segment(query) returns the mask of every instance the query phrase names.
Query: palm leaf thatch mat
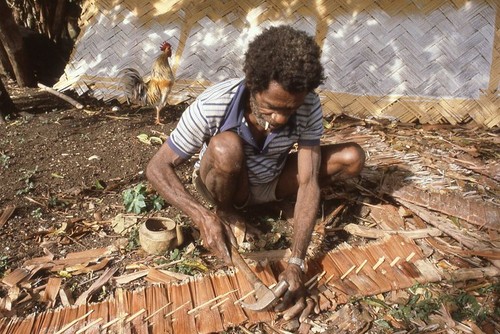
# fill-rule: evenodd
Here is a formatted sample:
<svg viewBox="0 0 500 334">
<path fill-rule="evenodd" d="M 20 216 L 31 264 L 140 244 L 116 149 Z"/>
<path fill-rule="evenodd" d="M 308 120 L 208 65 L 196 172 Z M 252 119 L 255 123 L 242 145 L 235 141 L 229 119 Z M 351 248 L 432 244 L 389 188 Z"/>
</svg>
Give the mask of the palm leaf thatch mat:
<svg viewBox="0 0 500 334">
<path fill-rule="evenodd" d="M 256 312 L 243 309 L 238 302 L 247 296 L 245 300 L 250 303 L 252 297 L 247 294 L 252 291 L 252 285 L 238 271 L 229 273 L 223 272 L 201 277 L 188 279 L 179 283 L 151 286 L 135 291 L 117 289 L 113 298 L 96 304 L 77 303 L 73 306 L 29 316 L 25 318 L 0 318 L 0 332 L 12 334 L 19 333 L 62 333 L 68 330 L 78 333 L 104 333 L 107 329 L 111 333 L 210 333 L 219 332 L 242 323 L 270 322 L 277 317 L 271 312 Z M 441 280 L 441 275 L 412 240 L 397 236 L 390 236 L 379 241 L 360 247 L 352 247 L 346 244 L 341 245 L 338 249 L 310 260 L 308 264 L 309 269 L 307 274 L 311 279 L 312 284 L 319 284 L 321 309 L 327 310 L 339 303 L 346 303 L 350 297 L 376 294 L 398 289 L 407 288 L 417 283 L 435 282 Z M 283 260 L 257 268 L 257 274 L 266 285 L 276 283 L 277 274 L 287 263 Z M 108 281 L 107 270 L 101 277 Z"/>
<path fill-rule="evenodd" d="M 242 60 L 247 43 L 262 29 L 271 25 L 290 24 L 313 35 L 322 47 L 327 79 L 319 91 L 327 115 L 343 113 L 361 118 L 386 116 L 409 122 L 455 124 L 472 120 L 479 124 L 493 127 L 500 124 L 500 6 L 497 0 L 354 1 L 334 0 L 289 2 L 284 0 L 204 2 L 187 0 L 157 1 L 133 0 L 87 0 L 81 18 L 82 29 L 69 63 L 55 88 L 61 90 L 72 89 L 81 94 L 91 91 L 94 96 L 106 100 L 117 99 L 123 103 L 124 97 L 116 76 L 122 68 L 132 66 L 147 76 L 161 41 L 167 40 L 174 46 L 173 69 L 177 80 L 170 98 L 171 103 L 186 101 L 195 97 L 210 84 L 229 77 L 242 76 Z"/>
</svg>

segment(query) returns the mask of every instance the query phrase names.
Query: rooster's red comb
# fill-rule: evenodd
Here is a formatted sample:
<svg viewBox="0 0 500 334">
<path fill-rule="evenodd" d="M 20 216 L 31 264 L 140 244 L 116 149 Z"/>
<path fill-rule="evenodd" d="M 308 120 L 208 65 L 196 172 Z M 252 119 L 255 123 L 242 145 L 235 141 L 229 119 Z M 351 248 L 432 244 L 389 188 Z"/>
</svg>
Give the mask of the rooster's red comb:
<svg viewBox="0 0 500 334">
<path fill-rule="evenodd" d="M 167 48 L 171 48 L 171 44 L 165 41 L 160 45 L 160 50 L 164 52 Z"/>
</svg>

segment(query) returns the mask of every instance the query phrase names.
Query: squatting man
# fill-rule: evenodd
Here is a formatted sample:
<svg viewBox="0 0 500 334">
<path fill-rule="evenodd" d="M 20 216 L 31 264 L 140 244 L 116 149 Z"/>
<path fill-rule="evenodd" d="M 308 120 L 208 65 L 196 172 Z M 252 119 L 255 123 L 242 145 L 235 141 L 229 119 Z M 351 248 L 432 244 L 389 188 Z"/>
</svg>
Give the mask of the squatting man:
<svg viewBox="0 0 500 334">
<path fill-rule="evenodd" d="M 314 300 L 308 297 L 304 284 L 303 264 L 311 237 L 320 201 L 320 188 L 359 175 L 364 165 L 365 157 L 363 149 L 355 143 L 320 145 L 323 128 L 320 99 L 314 91 L 325 80 L 323 67 L 320 61 L 321 50 L 312 37 L 289 26 L 267 28 L 249 44 L 244 61 L 244 78 L 227 80 L 209 87 L 185 110 L 172 133 L 148 164 L 146 175 L 153 186 L 165 200 L 187 214 L 199 230 L 205 247 L 230 265 L 230 243 L 237 245 L 229 225 L 245 222 L 238 210 L 250 206 L 295 197 L 291 259 L 278 279 L 288 281 L 289 287 L 276 311 L 284 311 L 284 319 L 290 319 L 298 316 L 301 321 L 306 318 L 314 307 Z M 216 210 L 208 209 L 187 191 L 176 174 L 176 168 L 198 152 L 201 156 L 195 167 L 195 185 L 200 193 L 214 202 Z M 295 144 L 298 150 L 291 152 Z"/>
</svg>

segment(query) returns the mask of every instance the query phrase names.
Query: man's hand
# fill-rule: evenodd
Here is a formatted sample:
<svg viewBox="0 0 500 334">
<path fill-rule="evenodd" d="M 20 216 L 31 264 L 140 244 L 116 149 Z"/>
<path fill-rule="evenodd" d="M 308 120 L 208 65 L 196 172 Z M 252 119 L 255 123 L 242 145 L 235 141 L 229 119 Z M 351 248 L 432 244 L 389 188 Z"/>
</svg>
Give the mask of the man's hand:
<svg viewBox="0 0 500 334">
<path fill-rule="evenodd" d="M 317 302 L 314 298 L 309 296 L 309 292 L 304 285 L 303 280 L 304 276 L 302 271 L 297 265 L 290 265 L 279 275 L 279 281 L 283 280 L 288 282 L 289 286 L 288 290 L 283 297 L 282 302 L 275 307 L 275 311 L 280 312 L 286 311 L 283 314 L 283 320 L 289 320 L 299 316 L 299 322 L 303 322 L 311 313 L 315 308 Z"/>
<path fill-rule="evenodd" d="M 220 211 L 220 210 L 215 213 L 211 212 L 204 216 L 203 221 L 197 224 L 200 230 L 201 236 L 205 244 L 205 246 L 217 256 L 221 258 L 227 265 L 232 265 L 229 249 L 228 245 L 232 244 L 233 246 L 238 247 L 238 244 L 230 226 L 240 223 L 244 223 L 243 219 L 237 214 L 232 212 Z"/>
<path fill-rule="evenodd" d="M 232 263 L 228 245 L 228 242 L 232 244 L 237 244 L 231 230 L 228 224 L 216 214 L 209 211 L 207 215 L 204 216 L 202 221 L 196 222 L 201 234 L 202 239 L 205 247 L 209 249 L 214 255 L 222 259 L 227 265 L 231 265 Z"/>
</svg>

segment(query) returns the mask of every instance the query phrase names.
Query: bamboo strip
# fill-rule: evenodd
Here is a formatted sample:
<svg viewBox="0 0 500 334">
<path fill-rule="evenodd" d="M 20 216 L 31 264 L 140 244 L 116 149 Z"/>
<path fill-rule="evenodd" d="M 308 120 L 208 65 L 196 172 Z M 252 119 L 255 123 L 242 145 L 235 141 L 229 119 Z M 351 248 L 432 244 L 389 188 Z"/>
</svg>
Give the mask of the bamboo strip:
<svg viewBox="0 0 500 334">
<path fill-rule="evenodd" d="M 53 334 L 61 334 L 75 325 L 82 320 L 88 317 L 93 311 L 93 310 L 88 312 L 82 316 L 78 318 L 77 318 L 69 323 L 58 331 Z"/>
<path fill-rule="evenodd" d="M 133 321 L 133 320 L 141 315 L 146 312 L 146 309 L 142 308 L 144 309 L 142 309 L 131 315 L 127 318 L 125 319 L 125 323 Z"/>
<path fill-rule="evenodd" d="M 117 323 L 124 320 L 128 315 L 129 314 L 123 314 L 123 315 L 110 321 L 102 326 L 101 329 L 101 331 L 103 331 Z"/>
<path fill-rule="evenodd" d="M 376 263 L 372 268 L 374 269 L 372 270 L 377 270 L 380 265 L 385 261 L 385 256 L 381 256 L 383 257 L 380 257 L 378 261 Z"/>
<path fill-rule="evenodd" d="M 203 303 L 192 309 L 187 312 L 188 314 L 192 314 L 200 310 L 200 309 L 205 307 L 213 302 L 225 297 L 230 294 L 239 290 L 235 289 L 225 293 L 222 295 L 217 296 Z"/>
<path fill-rule="evenodd" d="M 344 280 L 347 275 L 349 275 L 356 267 L 356 265 L 352 265 L 340 278 L 342 280 Z"/>
<path fill-rule="evenodd" d="M 366 264 L 368 260 L 366 258 L 359 266 L 356 270 L 355 273 L 358 274 L 359 274 L 359 273 L 363 268 Z"/>
<path fill-rule="evenodd" d="M 103 321 L 103 318 L 99 318 L 94 320 L 85 326 L 79 329 L 75 334 L 82 334 L 84 333 L 91 328 L 96 325 Z"/>
<path fill-rule="evenodd" d="M 244 295 L 239 299 L 234 302 L 235 306 L 237 304 L 239 304 L 248 297 L 254 294 L 255 293 L 255 289 L 254 289 L 250 291 Z"/>
<path fill-rule="evenodd" d="M 164 318 L 166 318 L 172 315 L 176 312 L 180 310 L 186 306 L 191 303 L 191 301 L 187 301 L 187 302 L 181 305 L 175 309 L 168 313 L 164 315 Z"/>
<path fill-rule="evenodd" d="M 172 302 L 170 302 L 166 304 L 160 308 L 155 311 L 151 314 L 142 320 L 145 322 L 152 318 L 153 317 L 160 312 L 164 310 L 164 309 L 172 304 Z"/>
<path fill-rule="evenodd" d="M 230 298 L 227 297 L 223 299 L 219 302 L 210 307 L 211 311 L 212 310 L 218 307 L 228 301 Z"/>
</svg>

